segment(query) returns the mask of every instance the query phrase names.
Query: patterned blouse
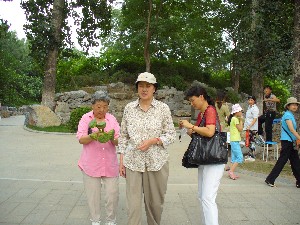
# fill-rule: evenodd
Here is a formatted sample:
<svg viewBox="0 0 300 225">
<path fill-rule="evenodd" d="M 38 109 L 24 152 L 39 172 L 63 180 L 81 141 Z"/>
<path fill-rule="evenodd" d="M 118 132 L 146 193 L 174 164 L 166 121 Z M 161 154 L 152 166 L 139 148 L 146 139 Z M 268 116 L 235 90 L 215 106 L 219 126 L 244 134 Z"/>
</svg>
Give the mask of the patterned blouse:
<svg viewBox="0 0 300 225">
<path fill-rule="evenodd" d="M 176 140 L 176 133 L 170 111 L 168 105 L 153 98 L 150 108 L 146 112 L 142 110 L 139 104 L 139 99 L 126 105 L 122 119 L 118 149 L 119 147 L 119 152 L 123 154 L 123 162 L 125 167 L 133 171 L 145 172 L 145 170 L 150 171 L 159 171 L 168 160 L 169 156 L 166 147 Z M 162 145 L 151 145 L 147 151 L 141 151 L 136 148 L 142 141 L 157 137 L 161 139 Z"/>
</svg>

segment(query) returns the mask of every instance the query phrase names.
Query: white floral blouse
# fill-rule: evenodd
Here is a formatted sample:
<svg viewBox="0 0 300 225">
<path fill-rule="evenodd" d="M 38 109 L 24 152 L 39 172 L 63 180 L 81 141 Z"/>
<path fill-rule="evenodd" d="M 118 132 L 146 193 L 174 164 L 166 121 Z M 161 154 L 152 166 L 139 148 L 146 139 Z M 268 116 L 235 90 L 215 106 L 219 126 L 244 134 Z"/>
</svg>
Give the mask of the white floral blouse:
<svg viewBox="0 0 300 225">
<path fill-rule="evenodd" d="M 169 156 L 166 147 L 176 140 L 176 133 L 170 111 L 168 105 L 153 98 L 150 108 L 146 112 L 142 110 L 139 104 L 139 100 L 127 104 L 124 110 L 121 126 L 119 141 L 119 152 L 123 154 L 123 163 L 125 167 L 133 171 L 145 172 L 145 170 L 150 171 L 159 171 L 168 160 Z M 143 140 L 154 138 L 161 138 L 162 145 L 151 145 L 147 151 L 141 151 L 136 148 Z"/>
</svg>

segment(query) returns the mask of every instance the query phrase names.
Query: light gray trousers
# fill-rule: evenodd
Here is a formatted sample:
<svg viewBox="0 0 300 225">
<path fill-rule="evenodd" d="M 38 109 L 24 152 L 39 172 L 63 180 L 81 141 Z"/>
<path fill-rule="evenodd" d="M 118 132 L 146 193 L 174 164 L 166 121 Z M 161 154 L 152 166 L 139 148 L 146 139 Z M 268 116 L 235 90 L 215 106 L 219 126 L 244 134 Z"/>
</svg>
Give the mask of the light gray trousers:
<svg viewBox="0 0 300 225">
<path fill-rule="evenodd" d="M 119 196 L 119 177 L 91 177 L 83 172 L 83 181 L 88 202 L 89 209 L 92 222 L 93 221 L 100 221 L 101 217 L 101 206 L 100 208 L 101 200 L 101 187 L 102 187 L 101 183 L 103 183 L 105 190 L 105 200 L 106 218 L 106 222 L 110 221 L 115 222 L 116 220 L 116 216 L 118 204 Z"/>
</svg>

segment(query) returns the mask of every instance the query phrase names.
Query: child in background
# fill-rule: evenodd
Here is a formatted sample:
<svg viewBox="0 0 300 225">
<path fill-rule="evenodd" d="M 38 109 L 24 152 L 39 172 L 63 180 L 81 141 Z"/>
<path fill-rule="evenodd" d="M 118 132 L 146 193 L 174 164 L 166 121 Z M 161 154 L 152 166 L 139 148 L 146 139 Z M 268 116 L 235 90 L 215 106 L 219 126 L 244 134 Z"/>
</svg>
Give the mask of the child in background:
<svg viewBox="0 0 300 225">
<path fill-rule="evenodd" d="M 239 163 L 243 163 L 243 156 L 240 145 L 241 138 L 240 134 L 243 129 L 243 123 L 242 110 L 243 110 L 239 104 L 234 104 L 232 107 L 231 115 L 229 116 L 228 123 L 230 127 L 230 135 L 231 155 L 231 166 L 229 172 L 228 170 L 229 177 L 233 180 L 237 180 L 238 176 L 234 174 L 234 172 Z"/>
<path fill-rule="evenodd" d="M 249 135 L 249 145 L 245 147 L 249 147 L 248 157 L 244 160 L 247 161 L 255 161 L 255 149 L 256 151 L 255 142 L 255 136 L 257 132 L 258 128 L 258 121 L 259 109 L 256 104 L 256 100 L 255 96 L 248 96 L 248 108 L 246 112 L 246 115 L 244 125 L 244 129 Z"/>
</svg>

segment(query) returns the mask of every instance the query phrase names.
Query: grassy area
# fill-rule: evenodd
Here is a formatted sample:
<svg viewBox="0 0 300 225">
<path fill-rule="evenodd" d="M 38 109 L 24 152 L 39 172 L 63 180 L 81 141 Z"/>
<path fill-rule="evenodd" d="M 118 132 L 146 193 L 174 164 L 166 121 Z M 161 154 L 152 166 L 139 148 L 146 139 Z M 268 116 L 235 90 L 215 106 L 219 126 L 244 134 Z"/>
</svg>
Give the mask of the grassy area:
<svg viewBox="0 0 300 225">
<path fill-rule="evenodd" d="M 45 128 L 29 125 L 27 125 L 28 128 L 34 130 L 47 132 L 51 132 L 68 133 L 72 133 L 67 125 L 53 126 L 47 127 L 43 127 Z"/>
<path fill-rule="evenodd" d="M 270 173 L 275 164 L 275 161 L 271 161 L 267 162 L 257 159 L 253 162 L 248 162 L 246 161 L 238 166 L 238 168 L 240 168 L 244 170 L 252 171 L 252 172 L 268 174 Z M 283 169 L 280 175 L 280 176 L 289 177 L 293 177 L 292 171 L 289 163 L 287 163 Z"/>
</svg>

